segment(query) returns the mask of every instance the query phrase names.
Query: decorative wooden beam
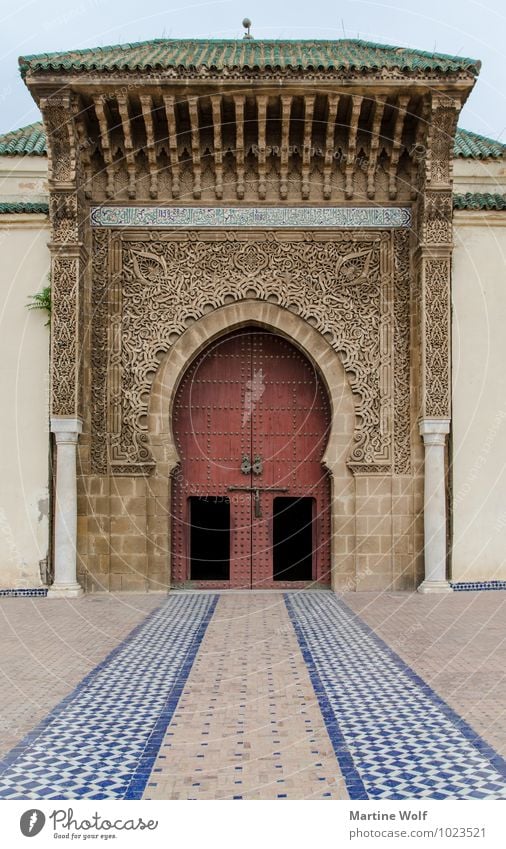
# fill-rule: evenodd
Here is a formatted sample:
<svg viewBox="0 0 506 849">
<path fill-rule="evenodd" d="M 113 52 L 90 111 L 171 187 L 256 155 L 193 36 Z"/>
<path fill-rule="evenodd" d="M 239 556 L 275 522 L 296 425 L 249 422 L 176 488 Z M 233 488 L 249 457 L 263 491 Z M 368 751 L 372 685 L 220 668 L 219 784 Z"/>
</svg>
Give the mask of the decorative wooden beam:
<svg viewBox="0 0 506 849">
<path fill-rule="evenodd" d="M 213 121 L 214 139 L 215 186 L 215 195 L 217 199 L 223 198 L 223 155 L 222 142 L 221 95 L 215 95 L 211 97 Z"/>
<path fill-rule="evenodd" d="M 395 199 L 397 196 L 397 172 L 401 149 L 402 134 L 406 115 L 406 110 L 409 100 L 409 96 L 402 96 L 398 98 L 396 106 L 397 111 L 395 121 L 389 167 L 388 190 L 390 199 Z"/>
<path fill-rule="evenodd" d="M 99 125 L 101 144 L 104 158 L 107 182 L 106 183 L 106 197 L 114 197 L 115 168 L 112 156 L 108 123 L 108 109 L 105 95 L 98 95 L 94 100 L 94 106 Z"/>
<path fill-rule="evenodd" d="M 200 199 L 201 195 L 201 161 L 200 134 L 198 112 L 198 97 L 188 97 L 188 104 L 190 118 L 191 134 L 192 161 L 193 165 L 193 195 L 194 199 Z"/>
<path fill-rule="evenodd" d="M 172 188 L 171 192 L 173 198 L 178 198 L 180 194 L 180 175 L 179 160 L 177 144 L 177 128 L 176 123 L 175 100 L 174 96 L 170 95 L 164 95 L 163 99 L 168 128 L 168 138 L 169 154 L 171 166 L 171 180 Z"/>
<path fill-rule="evenodd" d="M 345 173 L 345 195 L 346 199 L 352 199 L 354 194 L 353 185 L 356 163 L 356 153 L 358 126 L 363 97 L 359 95 L 355 95 L 351 97 L 352 103 L 349 131 L 348 144 Z"/>
<path fill-rule="evenodd" d="M 243 199 L 245 194 L 244 175 L 244 115 L 245 97 L 242 95 L 236 95 L 234 98 L 236 136 L 236 149 L 235 153 L 236 163 L 236 174 L 237 178 L 236 193 L 238 199 Z"/>
<path fill-rule="evenodd" d="M 267 191 L 266 176 L 266 127 L 267 105 L 267 96 L 261 95 L 256 97 L 257 107 L 258 137 L 258 193 L 259 199 L 265 199 Z"/>
<path fill-rule="evenodd" d="M 375 100 L 374 114 L 369 149 L 369 157 L 367 173 L 367 197 L 372 200 L 375 196 L 376 188 L 376 173 L 378 156 L 381 138 L 381 127 L 385 106 L 385 101 L 377 98 Z"/>
<path fill-rule="evenodd" d="M 326 200 L 330 199 L 332 191 L 331 179 L 332 177 L 332 169 L 334 158 L 334 147 L 335 125 L 340 96 L 331 93 L 328 97 L 328 109 L 326 133 L 324 169 L 324 177 L 323 196 Z"/>
<path fill-rule="evenodd" d="M 425 161 L 427 153 L 428 122 L 429 106 L 427 98 L 423 98 L 420 114 L 417 120 L 417 124 L 414 144 L 410 152 L 411 158 L 411 186 L 410 196 L 413 201 L 418 197 L 419 189 L 419 183 L 423 169 L 422 165 Z"/>
<path fill-rule="evenodd" d="M 288 195 L 288 179 L 289 147 L 290 121 L 292 97 L 284 94 L 281 98 L 281 137 L 280 160 L 280 188 L 279 190 L 281 199 L 286 199 Z"/>
<path fill-rule="evenodd" d="M 302 163 L 302 199 L 308 199 L 310 194 L 309 174 L 311 158 L 312 130 L 313 115 L 315 100 L 314 95 L 304 97 L 304 131 L 303 140 Z"/>
<path fill-rule="evenodd" d="M 93 143 L 90 137 L 88 127 L 85 120 L 85 111 L 81 103 L 75 117 L 75 123 L 77 138 L 77 144 L 84 174 L 84 194 L 87 199 L 92 198 L 92 173 L 91 154 L 90 150 Z"/>
<path fill-rule="evenodd" d="M 127 164 L 128 178 L 128 194 L 129 198 L 136 198 L 136 181 L 135 183 L 136 172 L 131 129 L 130 116 L 128 106 L 128 100 L 126 95 L 117 95 L 118 110 L 120 114 L 124 139 L 125 155 Z"/>
<path fill-rule="evenodd" d="M 158 169 L 152 112 L 152 99 L 150 95 L 141 95 L 140 100 L 146 133 L 147 150 L 150 179 L 150 197 L 155 200 L 158 196 Z"/>
</svg>

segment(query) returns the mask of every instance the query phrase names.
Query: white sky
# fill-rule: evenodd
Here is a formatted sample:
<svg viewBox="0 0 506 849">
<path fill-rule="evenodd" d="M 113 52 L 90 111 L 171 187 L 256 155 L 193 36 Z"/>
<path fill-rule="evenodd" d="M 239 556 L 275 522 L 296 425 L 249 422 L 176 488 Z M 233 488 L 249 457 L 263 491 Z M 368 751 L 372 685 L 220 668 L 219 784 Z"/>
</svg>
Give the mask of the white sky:
<svg viewBox="0 0 506 849">
<path fill-rule="evenodd" d="M 483 65 L 477 84 L 462 113 L 460 126 L 506 141 L 506 76 L 504 69 L 506 38 L 506 5 L 503 0 L 385 0 L 378 2 L 367 0 L 279 0 L 219 0 L 180 2 L 175 0 L 60 0 L 0 0 L 0 133 L 38 120 L 39 114 L 19 75 L 17 60 L 19 55 L 83 48 L 163 37 L 242 38 L 241 21 L 246 16 L 253 20 L 252 34 L 258 38 L 355 38 L 482 59 Z"/>
</svg>

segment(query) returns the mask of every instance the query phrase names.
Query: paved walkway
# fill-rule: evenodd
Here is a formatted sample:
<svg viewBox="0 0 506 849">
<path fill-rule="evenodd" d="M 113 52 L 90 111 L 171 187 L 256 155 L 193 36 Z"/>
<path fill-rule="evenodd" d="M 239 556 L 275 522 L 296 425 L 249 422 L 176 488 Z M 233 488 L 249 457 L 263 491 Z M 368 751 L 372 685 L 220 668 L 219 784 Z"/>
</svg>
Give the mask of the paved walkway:
<svg viewBox="0 0 506 849">
<path fill-rule="evenodd" d="M 202 643 L 179 705 L 163 742 L 151 779 L 144 796 L 151 799 L 257 799 L 348 798 L 336 757 L 281 593 L 255 594 L 222 594 Z"/>
<path fill-rule="evenodd" d="M 247 799 L 356 798 L 505 798 L 505 765 L 499 756 L 504 705 L 495 698 L 505 678 L 500 646 L 504 636 L 504 592 L 454 594 L 438 599 L 405 594 L 348 594 L 345 601 L 325 591 L 302 593 L 174 593 L 169 596 L 88 597 L 71 602 L 6 598 L 1 603 L 0 637 L 5 661 L 2 671 L 11 686 L 2 690 L 3 735 L 11 750 L 0 765 L 0 798 L 54 798 Z"/>
</svg>

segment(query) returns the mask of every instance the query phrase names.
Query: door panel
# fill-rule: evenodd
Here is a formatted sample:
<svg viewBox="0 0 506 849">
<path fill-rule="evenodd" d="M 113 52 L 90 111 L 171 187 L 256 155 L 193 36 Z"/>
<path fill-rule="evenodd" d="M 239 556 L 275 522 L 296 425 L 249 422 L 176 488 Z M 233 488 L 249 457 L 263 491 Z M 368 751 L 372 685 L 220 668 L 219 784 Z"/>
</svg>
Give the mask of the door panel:
<svg viewBox="0 0 506 849">
<path fill-rule="evenodd" d="M 320 378 L 309 361 L 285 339 L 257 328 L 245 328 L 211 343 L 188 369 L 177 391 L 174 405 L 173 426 L 181 463 L 173 478 L 172 530 L 173 580 L 175 584 L 193 583 L 217 587 L 275 587 L 302 585 L 312 580 L 325 584 L 329 583 L 330 544 L 329 481 L 321 463 L 330 424 L 329 404 Z M 306 509 L 298 499 L 312 499 L 313 511 L 312 534 L 318 528 L 308 569 L 308 554 L 304 571 L 289 565 L 290 546 L 285 546 L 285 555 L 278 553 L 275 577 L 273 560 L 275 498 L 290 498 L 293 521 L 301 522 Z M 223 545 L 224 528 L 195 529 L 196 516 L 200 523 L 205 522 L 204 498 L 208 499 L 207 520 L 210 525 L 223 523 L 225 513 L 216 506 L 219 500 L 229 499 L 230 571 L 227 581 L 225 567 L 216 568 L 216 561 L 223 561 L 223 552 L 196 567 L 192 553 L 202 547 L 197 559 L 206 561 L 205 548 L 215 547 L 213 536 Z M 300 528 L 301 539 L 309 539 Z M 286 571 L 281 561 L 287 557 Z"/>
<path fill-rule="evenodd" d="M 228 498 L 218 496 L 194 497 L 189 498 L 190 542 L 190 580 L 208 580 L 230 581 L 230 503 Z"/>
<path fill-rule="evenodd" d="M 304 497 L 298 498 L 278 496 L 274 498 L 273 507 L 273 581 L 311 581 L 313 577 L 314 522 L 314 512 L 315 502 L 313 498 Z"/>
</svg>

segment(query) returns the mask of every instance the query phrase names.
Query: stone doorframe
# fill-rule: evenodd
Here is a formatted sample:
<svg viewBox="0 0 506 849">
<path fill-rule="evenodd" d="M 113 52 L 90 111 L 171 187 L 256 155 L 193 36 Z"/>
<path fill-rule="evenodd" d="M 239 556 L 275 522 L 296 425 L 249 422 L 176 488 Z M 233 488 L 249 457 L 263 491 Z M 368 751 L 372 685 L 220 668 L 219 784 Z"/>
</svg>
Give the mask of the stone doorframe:
<svg viewBox="0 0 506 849">
<path fill-rule="evenodd" d="M 312 327 L 300 316 L 272 303 L 248 299 L 221 307 L 205 315 L 190 326 L 165 355 L 153 380 L 148 409 L 148 431 L 152 454 L 156 464 L 151 489 L 152 493 L 161 493 L 168 486 L 167 498 L 153 494 L 148 509 L 150 515 L 165 515 L 167 521 L 169 564 L 168 571 L 170 579 L 171 567 L 170 517 L 171 495 L 171 475 L 180 463 L 172 428 L 173 404 L 177 388 L 189 365 L 209 343 L 235 329 L 249 325 L 261 327 L 281 335 L 301 350 L 319 372 L 328 394 L 331 408 L 331 428 L 322 463 L 329 472 L 331 483 L 331 584 L 333 589 L 337 588 L 339 567 L 344 561 L 335 556 L 335 540 L 344 536 L 349 540 L 346 550 L 353 551 L 355 547 L 353 475 L 347 466 L 355 427 L 355 410 L 351 388 L 338 354 L 317 330 Z M 342 590 L 342 579 L 338 586 Z"/>
</svg>

